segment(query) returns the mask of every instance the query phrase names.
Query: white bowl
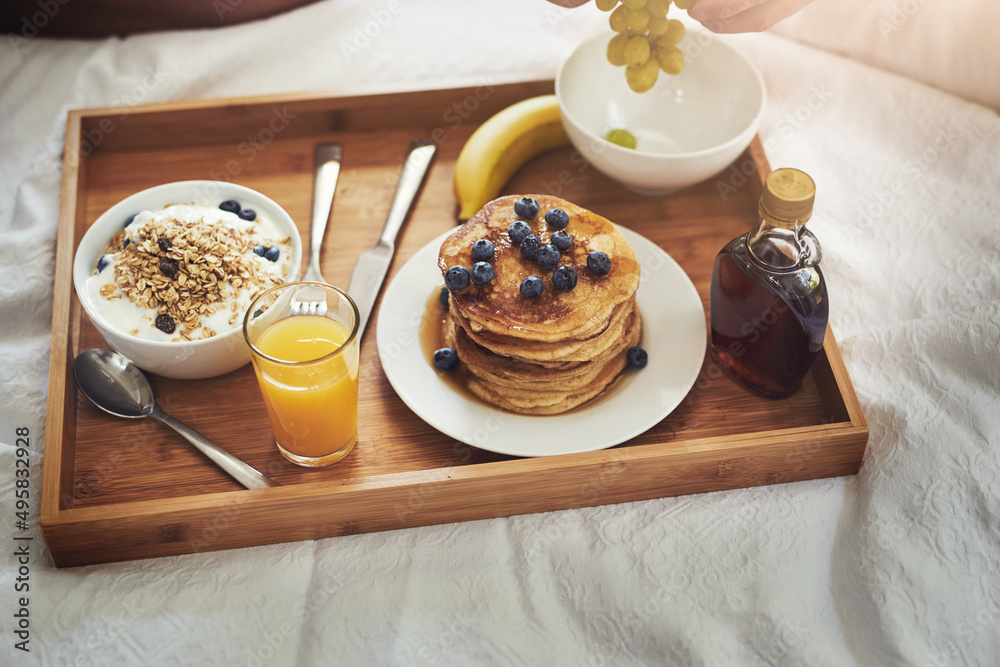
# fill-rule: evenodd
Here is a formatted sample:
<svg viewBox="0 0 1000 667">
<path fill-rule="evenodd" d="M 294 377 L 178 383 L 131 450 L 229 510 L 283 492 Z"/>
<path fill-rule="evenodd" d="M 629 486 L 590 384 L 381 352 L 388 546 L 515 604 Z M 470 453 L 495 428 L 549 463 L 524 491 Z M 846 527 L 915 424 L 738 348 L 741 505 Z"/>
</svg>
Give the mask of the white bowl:
<svg viewBox="0 0 1000 667">
<path fill-rule="evenodd" d="M 607 61 L 606 48 L 611 34 L 601 34 L 583 43 L 566 60 L 557 75 L 555 87 L 563 123 L 571 142 L 596 169 L 638 193 L 660 195 L 706 180 L 729 166 L 751 142 L 758 129 L 766 98 L 765 84 L 757 68 L 738 52 L 708 31 L 689 28 L 679 47 L 685 54 L 685 67 L 680 74 L 671 76 L 661 71 L 655 86 L 645 93 L 634 93 L 626 83 L 624 67 L 614 67 Z M 610 129 L 625 128 L 637 138 L 636 150 L 612 144 L 603 138 Z"/>
<path fill-rule="evenodd" d="M 115 326 L 96 309 L 89 296 L 86 283 L 112 236 L 123 228 L 125 221 L 134 214 L 144 210 L 157 211 L 171 204 L 193 204 L 215 208 L 224 200 L 235 199 L 245 208 L 253 208 L 261 219 L 269 219 L 292 240 L 288 281 L 297 280 L 301 269 L 302 253 L 301 239 L 293 220 L 283 208 L 265 195 L 240 185 L 216 181 L 183 181 L 160 185 L 136 193 L 115 204 L 95 221 L 81 239 L 74 258 L 73 277 L 76 293 L 90 320 L 113 349 L 127 357 L 144 370 L 163 376 L 184 379 L 207 378 L 233 371 L 249 362 L 249 351 L 241 331 L 242 315 L 236 325 L 208 339 L 175 342 L 143 339 L 130 335 Z"/>
</svg>

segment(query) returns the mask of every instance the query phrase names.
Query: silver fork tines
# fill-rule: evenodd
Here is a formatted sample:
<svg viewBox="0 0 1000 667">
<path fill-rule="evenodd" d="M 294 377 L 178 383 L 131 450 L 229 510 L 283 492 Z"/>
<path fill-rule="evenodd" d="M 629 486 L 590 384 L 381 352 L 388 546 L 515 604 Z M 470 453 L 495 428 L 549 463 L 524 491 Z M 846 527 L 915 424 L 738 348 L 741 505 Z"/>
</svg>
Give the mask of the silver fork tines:
<svg viewBox="0 0 1000 667">
<path fill-rule="evenodd" d="M 323 289 L 317 285 L 303 285 L 294 292 L 290 305 L 290 313 L 293 315 L 326 315 L 327 311 L 326 295 Z"/>
<path fill-rule="evenodd" d="M 326 283 L 320 271 L 319 262 L 320 253 L 327 224 L 331 211 L 340 170 L 343 148 L 340 143 L 331 142 L 317 145 L 314 152 L 314 190 L 310 240 L 310 257 L 303 281 Z M 292 314 L 308 314 L 325 315 L 328 310 L 323 290 L 315 286 L 305 286 L 294 293 L 290 307 Z"/>
</svg>

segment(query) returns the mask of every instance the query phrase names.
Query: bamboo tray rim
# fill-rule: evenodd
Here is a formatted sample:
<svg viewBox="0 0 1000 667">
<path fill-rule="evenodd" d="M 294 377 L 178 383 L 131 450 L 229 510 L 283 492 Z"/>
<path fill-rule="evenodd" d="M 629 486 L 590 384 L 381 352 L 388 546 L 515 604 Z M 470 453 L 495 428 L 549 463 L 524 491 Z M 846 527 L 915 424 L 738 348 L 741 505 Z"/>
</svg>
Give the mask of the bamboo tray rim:
<svg viewBox="0 0 1000 667">
<path fill-rule="evenodd" d="M 726 435 L 669 443 L 666 452 L 662 443 L 630 446 L 623 449 L 613 448 L 580 453 L 488 462 L 370 476 L 332 484 L 328 482 L 306 482 L 256 490 L 243 489 L 194 495 L 185 497 L 136 501 L 61 510 L 59 515 L 65 520 L 76 518 L 149 515 L 150 510 L 160 513 L 199 507 L 215 507 L 227 500 L 247 496 L 240 503 L 268 502 L 275 499 L 329 495 L 333 496 L 384 487 L 383 481 L 392 478 L 394 487 L 403 488 L 455 479 L 500 478 L 517 473 L 519 467 L 535 471 L 549 471 L 563 468 L 564 459 L 572 456 L 577 464 L 595 464 L 677 457 L 693 452 L 709 452 L 733 441 Z M 850 422 L 832 422 L 811 427 L 798 427 L 757 432 L 740 439 L 741 447 L 749 448 L 781 438 L 789 442 L 805 441 L 815 438 L 821 430 L 841 434 L 868 431 L 863 426 L 844 426 Z M 628 456 L 615 455 L 628 451 Z"/>
</svg>

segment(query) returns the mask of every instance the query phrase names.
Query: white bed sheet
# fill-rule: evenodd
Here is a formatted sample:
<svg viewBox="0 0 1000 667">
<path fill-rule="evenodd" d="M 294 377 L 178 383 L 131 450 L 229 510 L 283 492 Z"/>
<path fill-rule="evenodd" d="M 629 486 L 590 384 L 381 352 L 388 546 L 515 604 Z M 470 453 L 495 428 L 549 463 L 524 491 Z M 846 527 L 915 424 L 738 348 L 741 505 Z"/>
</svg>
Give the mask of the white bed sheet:
<svg viewBox="0 0 1000 667">
<path fill-rule="evenodd" d="M 31 536 L 30 654 L 15 649 L 12 616 L 19 607 L 14 542 L 15 428 L 30 429 L 34 518 L 41 482 L 53 267 L 66 111 L 71 108 L 289 91 L 361 92 L 550 76 L 575 44 L 605 28 L 605 18 L 591 5 L 569 12 L 536 0 L 496 3 L 329 0 L 278 17 L 238 27 L 89 41 L 0 38 L 0 526 L 5 555 L 0 573 L 0 665 L 989 665 L 1000 656 L 1000 424 L 998 409 L 1000 326 L 1000 119 L 994 111 L 912 79 L 774 33 L 731 38 L 762 70 L 770 96 L 760 132 L 772 166 L 798 166 L 812 175 L 820 186 L 812 229 L 823 242 L 833 325 L 872 431 L 866 461 L 858 476 L 187 556 L 55 570 L 36 527 L 19 535 Z M 355 55 L 345 48 L 380 10 L 398 9 Z"/>
</svg>

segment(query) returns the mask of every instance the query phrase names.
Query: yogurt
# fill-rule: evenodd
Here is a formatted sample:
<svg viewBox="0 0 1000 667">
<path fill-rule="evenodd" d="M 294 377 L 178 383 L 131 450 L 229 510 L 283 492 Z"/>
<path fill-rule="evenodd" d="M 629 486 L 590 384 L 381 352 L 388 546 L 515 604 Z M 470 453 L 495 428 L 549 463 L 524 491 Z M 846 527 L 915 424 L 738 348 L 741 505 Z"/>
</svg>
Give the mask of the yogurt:
<svg viewBox="0 0 1000 667">
<path fill-rule="evenodd" d="M 196 340 L 215 336 L 240 325 L 245 311 L 256 296 L 271 287 L 285 282 L 291 270 L 291 240 L 270 221 L 255 215 L 254 221 L 215 207 L 176 204 L 157 210 L 139 212 L 123 231 L 113 237 L 86 284 L 87 295 L 97 312 L 118 330 L 143 339 L 166 341 Z"/>
</svg>

